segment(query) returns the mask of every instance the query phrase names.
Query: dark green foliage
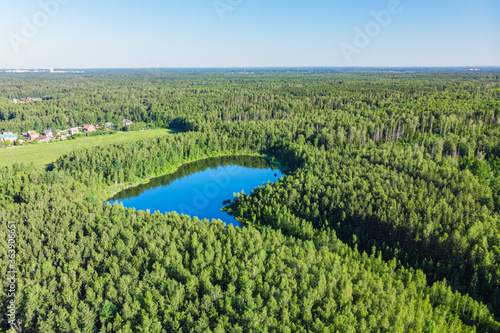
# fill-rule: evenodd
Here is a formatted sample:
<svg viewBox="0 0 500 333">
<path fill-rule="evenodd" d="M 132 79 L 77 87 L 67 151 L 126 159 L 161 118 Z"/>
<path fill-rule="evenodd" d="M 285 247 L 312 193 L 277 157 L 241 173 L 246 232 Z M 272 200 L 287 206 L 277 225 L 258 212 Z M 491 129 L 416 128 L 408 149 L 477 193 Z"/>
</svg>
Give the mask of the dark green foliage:
<svg viewBox="0 0 500 333">
<path fill-rule="evenodd" d="M 55 81 L 50 76 L 18 76 L 16 83 L 0 76 L 3 97 L 44 96 L 44 101 L 22 106 L 0 101 L 0 126 L 15 131 L 131 119 L 140 127 L 169 127 L 177 133 L 172 136 L 75 152 L 54 162 L 52 172 L 16 165 L 0 170 L 0 220 L 19 222 L 18 264 L 20 269 L 19 315 L 25 332 L 175 332 L 499 332 L 500 327 L 494 316 L 500 316 L 500 99 L 498 73 L 494 70 L 481 73 L 450 72 L 434 73 L 381 73 L 259 74 L 248 78 L 225 73 L 166 72 L 151 76 L 130 72 L 97 73 Z M 151 214 L 102 203 L 107 192 L 120 185 L 163 174 L 184 163 L 218 155 L 263 153 L 287 167 L 287 178 L 225 202 L 229 211 L 252 227 L 238 229 L 174 214 Z M 0 300 L 5 307 L 6 294 L 2 291 Z"/>
<path fill-rule="evenodd" d="M 211 223 L 173 214 L 164 216 L 126 209 L 117 205 L 92 204 L 83 197 L 83 186 L 62 175 L 50 178 L 58 172 L 40 173 L 29 169 L 16 172 L 2 189 L 18 184 L 36 194 L 43 190 L 44 195 L 35 200 L 25 198 L 19 203 L 7 203 L 0 212 L 5 219 L 19 221 L 18 264 L 23 285 L 17 299 L 23 311 L 18 314 L 26 331 L 76 331 L 89 332 L 97 330 L 130 332 L 145 331 L 271 331 L 391 331 L 395 329 L 420 331 L 432 324 L 438 331 L 457 332 L 474 331 L 459 320 L 460 316 L 475 324 L 495 325 L 486 307 L 465 296 L 453 292 L 442 282 L 428 287 L 423 272 L 398 268 L 394 260 L 386 264 L 376 252 L 371 257 L 351 249 L 338 240 L 333 232 L 325 231 L 310 240 L 284 236 L 280 231 L 270 230 L 259 232 L 253 228 L 235 229 L 215 220 Z"/>
</svg>

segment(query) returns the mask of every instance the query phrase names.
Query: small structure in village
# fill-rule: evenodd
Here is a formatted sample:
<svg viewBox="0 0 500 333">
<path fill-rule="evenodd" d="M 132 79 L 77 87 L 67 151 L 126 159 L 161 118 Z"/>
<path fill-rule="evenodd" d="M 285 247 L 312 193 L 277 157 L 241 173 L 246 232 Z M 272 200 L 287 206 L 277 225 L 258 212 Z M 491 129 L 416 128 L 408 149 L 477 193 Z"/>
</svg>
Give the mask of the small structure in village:
<svg viewBox="0 0 500 333">
<path fill-rule="evenodd" d="M 94 125 L 88 124 L 83 127 L 82 128 L 83 131 L 90 132 L 96 132 L 96 127 L 95 129 Z"/>
<path fill-rule="evenodd" d="M 69 135 L 74 135 L 79 133 L 79 129 L 77 128 L 70 128 L 68 131 Z"/>
<path fill-rule="evenodd" d="M 37 139 L 39 144 L 40 143 L 47 143 L 51 141 L 51 138 L 47 137 L 39 137 Z"/>
<path fill-rule="evenodd" d="M 11 141 L 9 142 L 14 142 L 19 139 L 17 135 L 12 133 L 13 132 L 4 132 L 4 133 L 0 135 L 0 141 L 4 142 Z"/>
<path fill-rule="evenodd" d="M 40 137 L 39 133 L 38 133 L 35 131 L 28 131 L 27 134 L 27 138 L 31 141 L 33 141 L 39 138 Z"/>
<path fill-rule="evenodd" d="M 123 126 L 128 126 L 134 123 L 131 120 L 127 119 L 121 119 L 123 120 L 119 121 L 119 123 L 125 125 Z"/>
<path fill-rule="evenodd" d="M 53 138 L 54 136 L 53 130 L 51 129 L 47 129 L 49 130 L 45 130 L 44 129 L 43 134 L 45 137 Z"/>
</svg>

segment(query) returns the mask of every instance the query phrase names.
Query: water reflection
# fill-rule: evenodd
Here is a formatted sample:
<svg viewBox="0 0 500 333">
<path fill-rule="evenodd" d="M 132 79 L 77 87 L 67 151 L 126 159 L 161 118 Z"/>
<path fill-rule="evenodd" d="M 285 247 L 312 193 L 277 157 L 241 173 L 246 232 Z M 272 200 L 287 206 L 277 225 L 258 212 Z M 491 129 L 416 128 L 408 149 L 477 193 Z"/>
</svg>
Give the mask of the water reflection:
<svg viewBox="0 0 500 333">
<path fill-rule="evenodd" d="M 148 183 L 124 190 L 117 194 L 111 199 L 109 203 L 121 202 L 127 207 L 133 207 L 139 210 L 159 211 L 163 213 L 175 211 L 179 213 L 208 219 L 217 218 L 234 225 L 239 225 L 238 221 L 224 212 L 219 211 L 223 206 L 222 202 L 233 198 L 233 193 L 243 191 L 248 194 L 256 187 L 270 181 L 271 183 L 276 181 L 284 174 L 275 165 L 262 158 L 250 156 L 229 156 L 201 160 L 181 166 L 177 171 L 171 174 L 155 178 Z"/>
</svg>

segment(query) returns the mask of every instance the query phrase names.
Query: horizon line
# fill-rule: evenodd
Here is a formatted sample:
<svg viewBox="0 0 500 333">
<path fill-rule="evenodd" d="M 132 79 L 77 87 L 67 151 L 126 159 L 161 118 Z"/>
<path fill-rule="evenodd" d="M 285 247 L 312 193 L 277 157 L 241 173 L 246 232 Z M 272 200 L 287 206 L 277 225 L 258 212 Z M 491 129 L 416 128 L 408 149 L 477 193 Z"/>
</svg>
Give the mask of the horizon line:
<svg viewBox="0 0 500 333">
<path fill-rule="evenodd" d="M 181 67 L 10 67 L 0 68 L 0 70 L 38 70 L 61 69 L 74 69 L 72 70 L 81 69 L 93 70 L 116 69 L 142 70 L 169 69 L 292 69 L 312 69 L 316 68 L 327 69 L 346 69 L 369 68 L 427 68 L 431 69 L 436 68 L 459 68 L 457 69 L 466 68 L 495 68 L 500 69 L 500 65 L 460 65 L 454 66 L 446 65 L 438 66 L 440 65 L 426 66 L 417 65 L 399 66 L 321 66 L 314 66 L 301 65 L 297 66 L 210 66 L 202 67 L 204 66 Z"/>
</svg>

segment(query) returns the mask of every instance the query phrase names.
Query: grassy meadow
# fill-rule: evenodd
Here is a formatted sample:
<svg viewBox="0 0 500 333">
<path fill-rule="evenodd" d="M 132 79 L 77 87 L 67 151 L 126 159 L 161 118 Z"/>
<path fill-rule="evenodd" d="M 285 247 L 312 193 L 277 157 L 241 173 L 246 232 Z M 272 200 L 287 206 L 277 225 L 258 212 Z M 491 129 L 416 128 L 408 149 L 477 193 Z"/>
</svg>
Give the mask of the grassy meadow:
<svg viewBox="0 0 500 333">
<path fill-rule="evenodd" d="M 16 163 L 21 163 L 28 164 L 32 163 L 36 166 L 43 167 L 53 162 L 58 158 L 74 150 L 87 148 L 98 147 L 105 145 L 136 141 L 145 139 L 169 135 L 173 132 L 165 129 L 156 129 L 152 130 L 135 132 L 116 132 L 115 134 L 90 137 L 79 137 L 75 140 L 70 140 L 35 144 L 24 146 L 13 146 L 0 149 L 0 166 L 4 166 Z"/>
</svg>

